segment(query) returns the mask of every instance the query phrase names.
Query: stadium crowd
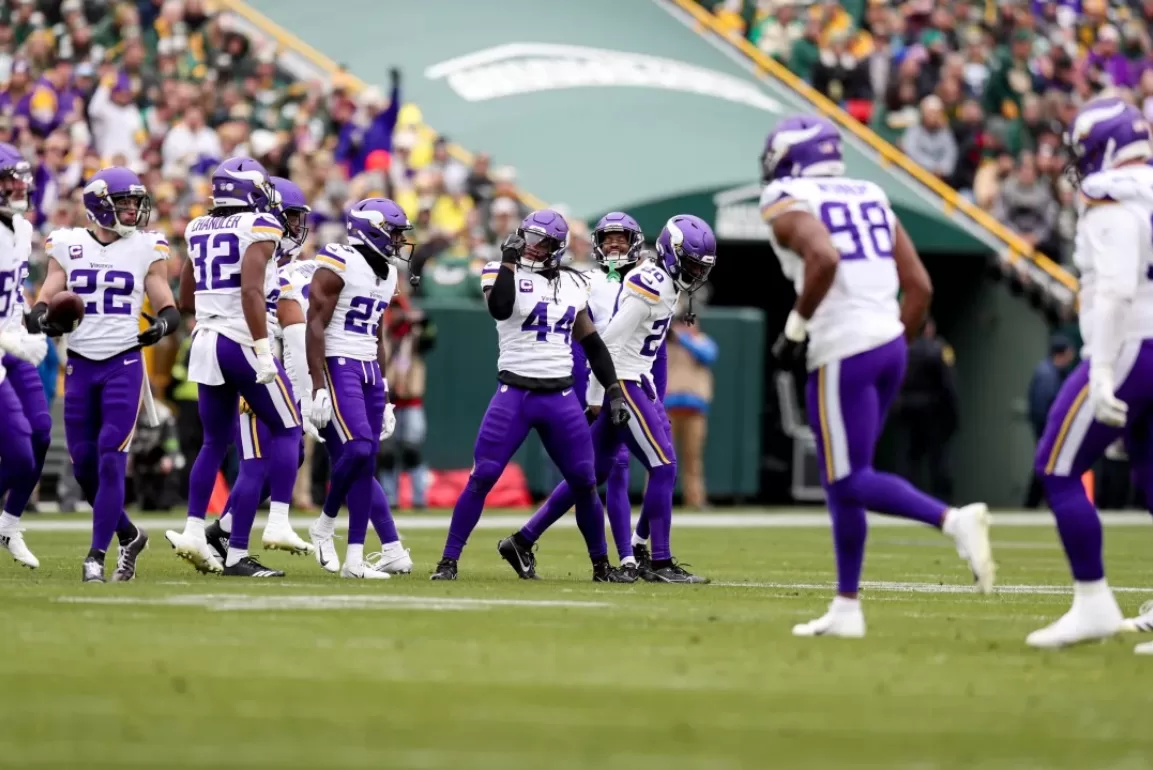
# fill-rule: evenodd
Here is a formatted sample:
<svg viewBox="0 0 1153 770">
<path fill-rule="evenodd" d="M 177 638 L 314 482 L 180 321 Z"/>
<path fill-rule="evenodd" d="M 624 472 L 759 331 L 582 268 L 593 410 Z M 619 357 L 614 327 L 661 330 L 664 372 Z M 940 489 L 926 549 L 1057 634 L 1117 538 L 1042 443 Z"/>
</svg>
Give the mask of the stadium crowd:
<svg viewBox="0 0 1153 770">
<path fill-rule="evenodd" d="M 1153 119 L 1153 44 L 1150 37 L 1153 0 L 793 0 L 715 0 L 705 3 L 725 26 L 786 66 L 884 138 L 903 149 L 914 161 L 990 212 L 1047 255 L 1070 269 L 1075 218 L 1073 189 L 1061 174 L 1068 160 L 1061 143 L 1062 128 L 1086 100 L 1108 88 L 1121 92 Z"/>
</svg>

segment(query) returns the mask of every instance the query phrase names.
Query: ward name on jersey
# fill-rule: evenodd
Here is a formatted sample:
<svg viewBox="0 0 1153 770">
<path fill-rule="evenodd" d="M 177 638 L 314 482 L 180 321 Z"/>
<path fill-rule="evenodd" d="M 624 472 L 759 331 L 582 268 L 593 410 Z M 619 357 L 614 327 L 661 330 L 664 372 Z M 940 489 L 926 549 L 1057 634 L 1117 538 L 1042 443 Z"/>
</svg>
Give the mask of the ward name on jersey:
<svg viewBox="0 0 1153 770">
<path fill-rule="evenodd" d="M 186 240 L 195 278 L 196 318 L 198 327 L 213 330 L 240 344 L 252 346 L 253 342 L 244 314 L 241 299 L 241 261 L 250 245 L 261 242 L 279 243 L 284 229 L 272 214 L 253 212 L 245 213 L 216 217 L 205 215 L 192 220 L 186 228 Z M 275 261 L 270 259 L 265 278 L 266 295 L 274 284 L 277 267 Z"/>
<path fill-rule="evenodd" d="M 319 251 L 315 260 L 316 268 L 332 271 L 343 279 L 343 285 L 331 318 L 325 332 L 325 352 L 328 357 L 340 356 L 360 361 L 376 361 L 378 356 L 378 334 L 384 313 L 396 292 L 398 272 L 394 266 L 389 269 L 387 278 L 381 280 L 356 248 L 339 244 L 329 244 Z"/>
<path fill-rule="evenodd" d="M 776 217 L 790 211 L 807 211 L 825 225 L 840 256 L 834 282 L 809 322 L 808 369 L 815 370 L 832 361 L 844 359 L 886 343 L 903 334 L 898 301 L 899 282 L 894 254 L 896 219 L 886 195 L 880 187 L 871 182 L 838 177 L 793 177 L 773 181 L 764 189 L 760 201 L 762 216 L 770 225 Z M 804 264 L 801 256 L 778 244 L 770 226 L 770 240 L 786 278 L 793 281 L 798 296 L 802 291 L 804 282 Z"/>
<path fill-rule="evenodd" d="M 587 308 L 590 294 L 588 277 L 568 270 L 561 270 L 555 282 L 540 273 L 518 269 L 515 274 L 516 294 L 512 315 L 508 319 L 496 321 L 499 349 L 498 372 L 507 372 L 524 378 L 558 380 L 572 379 L 573 361 L 571 348 L 572 330 L 578 313 Z M 492 288 L 502 264 L 495 261 L 485 265 L 481 277 L 482 289 Z"/>
<path fill-rule="evenodd" d="M 81 324 L 68 335 L 68 350 L 90 360 L 104 360 L 138 346 L 139 324 L 144 298 L 145 278 L 152 263 L 168 258 L 169 244 L 162 234 L 152 231 L 138 231 L 107 244 L 100 243 L 87 228 L 69 228 L 54 231 L 44 243 L 46 254 L 61 266 L 66 276 L 66 286 L 85 302 L 85 315 Z"/>
<path fill-rule="evenodd" d="M 1153 185 L 1153 167 L 1141 165 L 1120 167 L 1093 174 L 1082 180 L 1078 207 L 1079 221 L 1075 241 L 1074 262 L 1080 272 L 1080 327 L 1087 350 L 1095 336 L 1097 297 L 1104 291 L 1132 299 L 1125 316 L 1117 326 L 1122 342 L 1153 338 Z M 1115 248 L 1114 243 L 1132 244 L 1132 248 Z"/>
</svg>

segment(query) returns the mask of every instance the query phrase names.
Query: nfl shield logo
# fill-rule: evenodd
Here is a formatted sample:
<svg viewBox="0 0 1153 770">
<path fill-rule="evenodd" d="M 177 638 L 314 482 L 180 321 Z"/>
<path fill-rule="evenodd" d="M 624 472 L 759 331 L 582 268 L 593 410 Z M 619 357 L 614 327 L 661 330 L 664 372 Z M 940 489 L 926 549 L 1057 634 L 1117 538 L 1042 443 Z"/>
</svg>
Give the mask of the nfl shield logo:
<svg viewBox="0 0 1153 770">
<path fill-rule="evenodd" d="M 69 258 L 81 258 L 83 255 L 83 247 L 79 244 L 74 244 L 69 246 Z"/>
<path fill-rule="evenodd" d="M 520 292 L 525 293 L 531 293 L 533 290 L 533 283 L 531 279 L 525 278 L 520 280 L 519 287 Z"/>
</svg>

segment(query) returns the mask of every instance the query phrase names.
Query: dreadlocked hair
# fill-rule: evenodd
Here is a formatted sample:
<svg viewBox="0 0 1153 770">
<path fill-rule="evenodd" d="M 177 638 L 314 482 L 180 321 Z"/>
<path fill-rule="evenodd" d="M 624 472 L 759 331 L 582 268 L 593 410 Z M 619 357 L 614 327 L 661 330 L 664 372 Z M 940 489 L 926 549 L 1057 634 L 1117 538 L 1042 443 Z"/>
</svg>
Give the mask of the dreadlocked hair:
<svg viewBox="0 0 1153 770">
<path fill-rule="evenodd" d="M 568 265 L 561 265 L 548 272 L 550 275 L 546 275 L 547 280 L 551 283 L 554 289 L 554 301 L 559 301 L 559 288 L 562 276 L 562 272 L 573 275 L 583 286 L 588 286 L 589 280 L 583 271 L 578 270 Z"/>
<path fill-rule="evenodd" d="M 220 206 L 209 209 L 207 215 L 211 217 L 223 217 L 235 215 L 255 211 L 250 207 L 231 205 L 233 206 Z"/>
</svg>

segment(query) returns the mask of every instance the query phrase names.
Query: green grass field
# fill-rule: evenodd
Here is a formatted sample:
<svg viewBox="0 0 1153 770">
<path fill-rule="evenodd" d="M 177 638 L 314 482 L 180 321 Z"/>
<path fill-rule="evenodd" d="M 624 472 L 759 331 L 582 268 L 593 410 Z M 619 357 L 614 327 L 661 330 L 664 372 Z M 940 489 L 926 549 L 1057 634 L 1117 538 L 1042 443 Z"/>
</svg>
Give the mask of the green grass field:
<svg viewBox="0 0 1153 770">
<path fill-rule="evenodd" d="M 1138 637 L 1057 653 L 1039 653 L 1023 646 L 1025 634 L 1064 613 L 1070 601 L 1066 568 L 1052 526 L 995 528 L 1002 593 L 987 598 L 971 592 L 968 575 L 945 538 L 927 529 L 874 528 L 866 561 L 868 638 L 860 641 L 791 638 L 790 626 L 821 614 L 831 595 L 833 564 L 828 531 L 820 528 L 674 528 L 677 555 L 719 583 L 710 586 L 594 585 L 574 528 L 548 534 L 538 554 L 542 581 L 519 582 L 493 548 L 506 529 L 478 529 L 461 563 L 461 580 L 450 585 L 426 580 L 443 544 L 443 527 L 404 530 L 418 568 L 413 575 L 368 584 L 329 577 L 310 559 L 271 554 L 266 563 L 290 570 L 284 581 L 237 581 L 199 576 L 173 555 L 156 522 L 135 584 L 82 585 L 78 580 L 87 533 L 30 530 L 25 537 L 44 565 L 33 573 L 4 560 L 0 569 L 0 768 L 186 768 L 211 766 L 277 768 L 717 768 L 1139 768 L 1153 766 L 1153 660 L 1131 654 Z M 1148 527 L 1117 527 L 1107 532 L 1110 579 L 1127 614 L 1148 598 L 1153 534 Z"/>
</svg>

